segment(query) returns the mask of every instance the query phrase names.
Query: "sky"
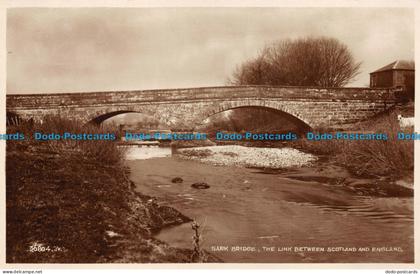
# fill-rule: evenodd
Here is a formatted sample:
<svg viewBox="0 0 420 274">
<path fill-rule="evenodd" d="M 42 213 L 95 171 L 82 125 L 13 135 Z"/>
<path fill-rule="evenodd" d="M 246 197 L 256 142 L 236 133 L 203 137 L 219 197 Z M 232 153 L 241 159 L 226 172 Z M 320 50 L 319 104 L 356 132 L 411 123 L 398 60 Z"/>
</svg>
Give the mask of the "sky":
<svg viewBox="0 0 420 274">
<path fill-rule="evenodd" d="M 265 45 L 284 39 L 311 36 L 322 36 L 333 37 L 347 45 L 357 61 L 362 61 L 361 73 L 349 86 L 369 86 L 369 73 L 398 59 L 414 59 L 414 13 L 412 9 L 402 8 L 237 8 L 19 8 L 9 9 L 7 13 L 7 94 L 107 91 L 223 86 L 238 65 L 255 56 Z"/>
</svg>

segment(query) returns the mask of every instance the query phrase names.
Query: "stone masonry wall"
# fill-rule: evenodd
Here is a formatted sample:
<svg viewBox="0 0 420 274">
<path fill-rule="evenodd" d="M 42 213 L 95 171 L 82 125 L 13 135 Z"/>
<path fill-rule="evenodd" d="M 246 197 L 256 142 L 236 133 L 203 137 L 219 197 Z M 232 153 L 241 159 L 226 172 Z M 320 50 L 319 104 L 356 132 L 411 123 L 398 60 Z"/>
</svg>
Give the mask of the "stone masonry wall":
<svg viewBox="0 0 420 274">
<path fill-rule="evenodd" d="M 6 104 L 8 112 L 16 113 L 22 118 L 26 119 L 30 118 L 39 119 L 46 115 L 59 115 L 80 120 L 84 123 L 97 119 L 99 122 L 115 113 L 132 112 L 137 112 L 155 116 L 159 119 L 161 123 L 173 129 L 192 129 L 203 122 L 206 118 L 216 113 L 239 107 L 265 107 L 285 112 L 294 116 L 304 122 L 311 127 L 330 126 L 356 122 L 366 119 L 391 107 L 396 104 L 395 90 L 383 89 L 355 88 L 329 88 L 285 87 L 246 86 L 244 87 L 227 87 L 137 91 L 69 93 L 62 94 L 20 95 L 8 95 Z"/>
</svg>

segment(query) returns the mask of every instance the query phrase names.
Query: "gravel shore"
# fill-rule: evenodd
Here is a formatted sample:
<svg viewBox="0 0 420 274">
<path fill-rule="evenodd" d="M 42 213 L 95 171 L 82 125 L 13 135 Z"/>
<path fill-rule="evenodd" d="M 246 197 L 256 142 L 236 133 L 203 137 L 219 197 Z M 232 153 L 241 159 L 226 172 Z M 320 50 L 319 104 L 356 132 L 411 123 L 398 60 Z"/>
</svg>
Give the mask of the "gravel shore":
<svg viewBox="0 0 420 274">
<path fill-rule="evenodd" d="M 180 158 L 196 160 L 216 165 L 227 165 L 262 168 L 283 168 L 307 166 L 317 159 L 317 157 L 311 154 L 305 153 L 293 148 L 268 148 L 246 147 L 235 145 L 230 145 L 226 146 L 203 147 L 178 149 Z"/>
</svg>

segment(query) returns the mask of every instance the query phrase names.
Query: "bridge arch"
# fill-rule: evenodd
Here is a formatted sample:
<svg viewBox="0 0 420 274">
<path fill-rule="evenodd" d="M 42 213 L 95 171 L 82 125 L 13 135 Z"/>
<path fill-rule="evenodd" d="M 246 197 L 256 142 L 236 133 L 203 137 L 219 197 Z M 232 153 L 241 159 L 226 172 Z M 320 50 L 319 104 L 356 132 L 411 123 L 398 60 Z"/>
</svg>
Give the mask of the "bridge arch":
<svg viewBox="0 0 420 274">
<path fill-rule="evenodd" d="M 312 129 L 310 123 L 302 114 L 287 106 L 287 104 L 284 105 L 274 102 L 255 100 L 250 101 L 230 101 L 221 103 L 218 107 L 212 108 L 207 112 L 203 115 L 205 116 L 203 120 L 225 111 L 230 110 L 242 108 L 256 108 L 263 109 L 271 111 L 275 113 L 280 113 L 286 117 L 304 131 L 308 131 Z"/>
<path fill-rule="evenodd" d="M 121 114 L 130 113 L 138 113 L 137 111 L 131 110 L 115 110 L 117 111 L 112 111 L 103 113 L 99 113 L 94 116 L 94 118 L 90 118 L 86 124 L 92 124 L 99 125 L 106 120 L 113 117 Z"/>
</svg>

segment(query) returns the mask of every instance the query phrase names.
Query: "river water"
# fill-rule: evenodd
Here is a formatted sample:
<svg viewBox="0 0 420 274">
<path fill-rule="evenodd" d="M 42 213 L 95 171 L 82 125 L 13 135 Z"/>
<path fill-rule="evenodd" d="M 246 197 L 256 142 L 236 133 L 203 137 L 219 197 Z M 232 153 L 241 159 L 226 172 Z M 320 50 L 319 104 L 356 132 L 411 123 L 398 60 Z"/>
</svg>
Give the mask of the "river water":
<svg viewBox="0 0 420 274">
<path fill-rule="evenodd" d="M 320 170 L 304 168 L 279 174 L 268 174 L 255 169 L 237 167 L 215 166 L 168 156 L 166 152 L 154 154 L 162 157 L 128 161 L 132 179 L 141 193 L 157 197 L 161 204 L 172 206 L 187 216 L 197 220 L 202 226 L 202 247 L 226 262 L 237 263 L 337 263 L 341 262 L 398 263 L 413 262 L 413 197 L 377 197 L 370 195 L 361 195 L 342 186 L 309 180 L 292 179 L 299 175 L 311 173 L 319 176 Z M 179 226 L 167 228 L 158 233 L 155 237 L 175 247 L 192 248 L 192 232 L 190 222 Z M 211 186 L 207 189 L 195 189 L 190 185 L 197 182 L 205 182 Z M 171 183 L 173 177 L 182 177 L 183 183 Z"/>
</svg>

